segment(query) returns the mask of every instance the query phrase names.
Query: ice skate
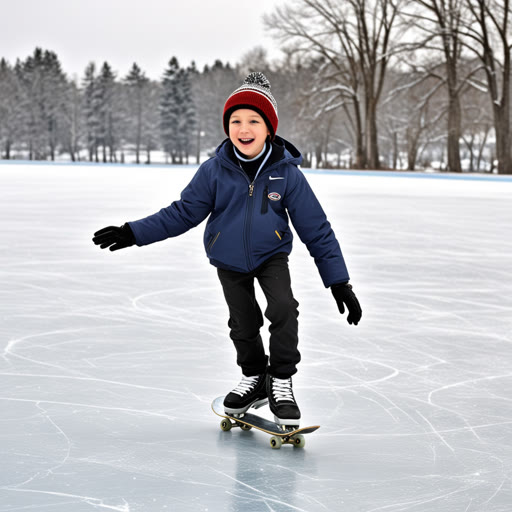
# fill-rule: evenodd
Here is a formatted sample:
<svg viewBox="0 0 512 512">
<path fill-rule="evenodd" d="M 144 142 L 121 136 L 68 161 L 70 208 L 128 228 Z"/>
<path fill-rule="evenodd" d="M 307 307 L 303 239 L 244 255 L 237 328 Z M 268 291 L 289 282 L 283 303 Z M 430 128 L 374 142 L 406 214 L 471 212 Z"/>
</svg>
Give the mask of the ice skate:
<svg viewBox="0 0 512 512">
<path fill-rule="evenodd" d="M 287 379 L 279 379 L 268 375 L 267 380 L 267 393 L 269 401 L 270 410 L 274 414 L 275 422 L 280 425 L 299 427 L 301 415 L 293 394 L 292 381 L 291 377 Z"/>
<path fill-rule="evenodd" d="M 233 415 L 243 414 L 251 407 L 256 409 L 268 403 L 266 388 L 266 374 L 259 375 L 250 377 L 244 376 L 240 382 L 224 399 L 224 409 L 226 414 Z"/>
</svg>

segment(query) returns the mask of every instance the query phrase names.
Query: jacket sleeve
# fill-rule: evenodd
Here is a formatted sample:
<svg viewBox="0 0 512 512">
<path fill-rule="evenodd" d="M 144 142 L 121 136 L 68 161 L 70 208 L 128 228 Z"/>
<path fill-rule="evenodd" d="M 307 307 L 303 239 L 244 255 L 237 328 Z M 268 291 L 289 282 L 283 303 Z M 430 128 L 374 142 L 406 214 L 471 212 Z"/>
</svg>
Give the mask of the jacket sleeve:
<svg viewBox="0 0 512 512">
<path fill-rule="evenodd" d="M 287 180 L 290 188 L 285 194 L 285 204 L 294 227 L 301 241 L 305 244 L 317 267 L 325 287 L 329 287 L 333 284 L 349 281 L 349 274 L 339 244 L 323 209 L 302 172 L 298 168 L 288 174 L 292 179 Z"/>
<path fill-rule="evenodd" d="M 135 221 L 130 221 L 129 224 L 134 234 L 138 246 L 142 246 L 180 235 L 201 223 L 209 214 L 212 210 L 214 201 L 209 186 L 209 174 L 208 169 L 204 164 L 198 170 L 192 180 L 182 192 L 180 200 L 174 201 L 171 205 L 148 217 Z"/>
</svg>

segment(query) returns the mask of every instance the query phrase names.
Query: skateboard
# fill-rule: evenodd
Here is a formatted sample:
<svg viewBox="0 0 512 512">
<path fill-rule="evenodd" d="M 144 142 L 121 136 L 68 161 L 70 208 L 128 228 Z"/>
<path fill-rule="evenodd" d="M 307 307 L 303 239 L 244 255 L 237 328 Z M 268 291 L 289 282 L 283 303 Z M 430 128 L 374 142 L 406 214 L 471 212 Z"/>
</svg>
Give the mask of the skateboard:
<svg viewBox="0 0 512 512">
<path fill-rule="evenodd" d="M 246 432 L 254 428 L 272 435 L 270 440 L 270 444 L 273 449 L 280 449 L 283 444 L 291 444 L 295 447 L 299 448 L 303 448 L 305 444 L 304 434 L 312 433 L 321 426 L 313 426 L 298 428 L 290 426 L 283 426 L 252 413 L 246 413 L 240 416 L 230 415 L 225 413 L 223 404 L 225 396 L 222 396 L 215 399 L 212 403 L 212 409 L 214 413 L 223 418 L 220 424 L 221 430 L 228 432 L 234 427 L 239 427 Z"/>
</svg>

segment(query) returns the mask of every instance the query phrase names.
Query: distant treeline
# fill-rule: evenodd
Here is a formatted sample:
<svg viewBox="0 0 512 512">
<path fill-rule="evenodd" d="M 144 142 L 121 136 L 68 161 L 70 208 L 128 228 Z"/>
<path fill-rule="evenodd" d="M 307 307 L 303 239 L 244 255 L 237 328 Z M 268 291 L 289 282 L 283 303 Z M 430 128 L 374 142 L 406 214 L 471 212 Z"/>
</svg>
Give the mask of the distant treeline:
<svg viewBox="0 0 512 512">
<path fill-rule="evenodd" d="M 279 8 L 264 22 L 281 39 L 284 58 L 270 62 L 263 48 L 255 48 L 234 65 L 218 60 L 199 71 L 193 62 L 185 68 L 172 56 L 160 80 L 150 80 L 136 62 L 124 77 L 118 74 L 109 63 L 89 64 L 80 80 L 69 80 L 55 52 L 38 48 L 30 56 L 13 64 L 0 59 L 0 158 L 10 159 L 52 160 L 65 157 L 73 161 L 151 163 L 157 159 L 176 164 L 198 162 L 225 138 L 221 121 L 224 102 L 249 71 L 262 71 L 269 78 L 279 111 L 279 134 L 293 142 L 305 156 L 305 165 L 327 168 L 424 169 L 510 173 L 510 62 L 505 51 L 472 55 L 467 48 L 470 28 L 477 34 L 478 23 L 468 24 L 462 33 L 460 17 L 458 29 L 447 28 L 454 11 L 437 14 L 429 10 L 430 0 L 414 1 L 367 0 L 363 11 L 359 0 L 347 0 L 343 8 L 332 12 L 319 0 L 291 0 L 291 6 Z M 493 15 L 497 21 L 507 13 L 498 4 Z M 400 42 L 410 26 L 416 31 Z M 461 5 L 471 6 L 476 0 L 463 0 Z M 314 29 L 307 31 L 306 18 Z M 359 23 L 343 24 L 348 18 Z M 475 49 L 480 44 L 473 33 Z M 465 16 L 472 15 L 466 6 Z M 398 26 L 401 34 L 392 32 Z"/>
</svg>

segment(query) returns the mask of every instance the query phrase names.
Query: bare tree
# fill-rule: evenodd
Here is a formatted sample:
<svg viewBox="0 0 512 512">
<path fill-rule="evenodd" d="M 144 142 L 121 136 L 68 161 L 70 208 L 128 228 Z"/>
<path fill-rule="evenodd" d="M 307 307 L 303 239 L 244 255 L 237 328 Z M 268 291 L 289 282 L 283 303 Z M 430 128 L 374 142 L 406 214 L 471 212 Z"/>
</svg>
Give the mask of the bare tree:
<svg viewBox="0 0 512 512">
<path fill-rule="evenodd" d="M 254 71 L 259 71 L 269 75 L 270 65 L 268 58 L 268 52 L 263 46 L 257 46 L 245 53 L 237 65 L 237 69 L 241 76 L 245 76 Z"/>
<path fill-rule="evenodd" d="M 463 45 L 460 39 L 460 30 L 464 20 L 463 0 L 415 0 L 414 9 L 405 14 L 411 18 L 415 27 L 425 36 L 413 46 L 413 50 L 423 49 L 429 52 L 435 51 L 440 52 L 444 58 L 444 74 L 439 74 L 431 70 L 428 74 L 438 77 L 446 86 L 448 99 L 447 118 L 447 150 L 448 170 L 452 172 L 462 172 L 460 157 L 461 121 L 461 107 L 460 100 L 461 92 L 466 80 L 459 77 L 459 65 Z"/>
<path fill-rule="evenodd" d="M 392 43 L 392 32 L 402 0 L 347 0 L 341 3 L 330 0 L 296 0 L 291 4 L 276 8 L 274 13 L 264 17 L 265 23 L 274 33 L 278 39 L 294 46 L 295 51 L 306 54 L 318 54 L 324 59 L 325 64 L 318 76 L 318 85 L 312 92 L 326 96 L 323 107 L 326 111 L 342 107 L 349 114 L 348 121 L 352 123 L 355 137 L 356 167 L 380 168 L 377 127 L 377 110 L 389 61 L 393 53 Z"/>
<path fill-rule="evenodd" d="M 198 146 L 209 153 L 213 150 L 222 139 L 226 136 L 223 129 L 222 118 L 222 108 L 226 99 L 236 87 L 244 78 L 243 74 L 236 72 L 228 63 L 223 64 L 220 60 L 216 60 L 212 66 L 205 66 L 202 72 L 196 76 L 192 85 L 194 101 L 197 113 L 196 136 L 198 142 Z"/>
<path fill-rule="evenodd" d="M 512 162 L 510 144 L 511 128 L 510 123 L 511 51 L 512 43 L 511 28 L 508 17 L 512 14 L 510 0 L 465 0 L 472 17 L 463 34 L 468 38 L 467 47 L 477 55 L 481 62 L 485 73 L 487 84 L 487 89 L 491 99 L 496 137 L 496 156 L 498 160 L 498 174 L 512 174 Z"/>
</svg>

